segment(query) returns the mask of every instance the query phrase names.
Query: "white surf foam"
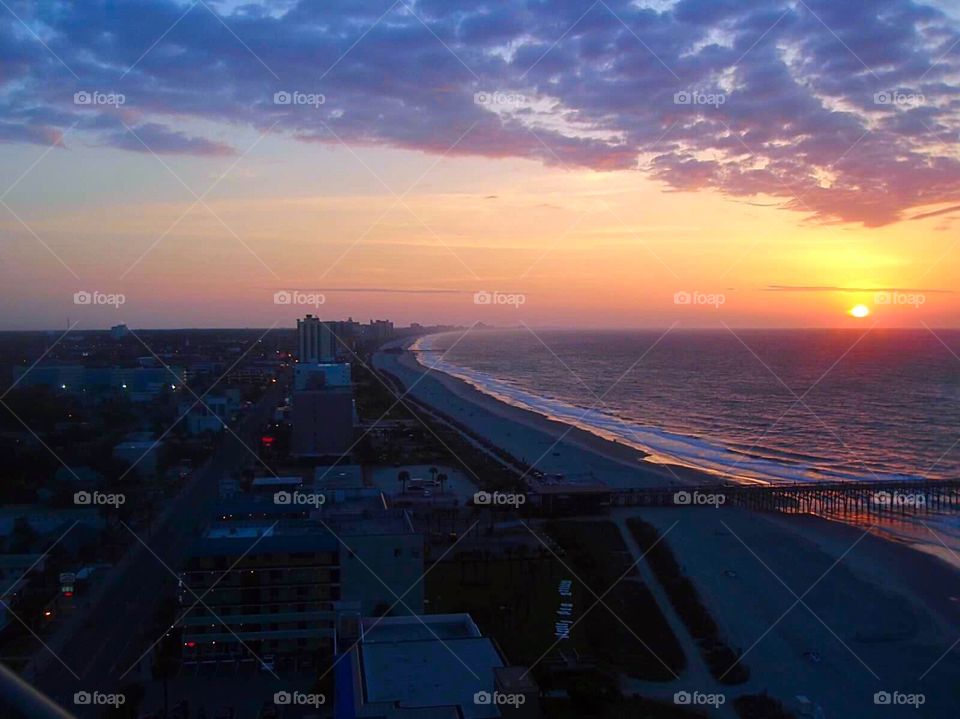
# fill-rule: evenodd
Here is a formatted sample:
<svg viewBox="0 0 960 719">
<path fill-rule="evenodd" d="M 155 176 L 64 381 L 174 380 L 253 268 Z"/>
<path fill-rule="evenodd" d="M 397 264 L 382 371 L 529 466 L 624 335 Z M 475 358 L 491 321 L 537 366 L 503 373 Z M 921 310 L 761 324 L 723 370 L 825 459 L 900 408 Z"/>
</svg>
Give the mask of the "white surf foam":
<svg viewBox="0 0 960 719">
<path fill-rule="evenodd" d="M 752 448 L 748 454 L 707 438 L 682 434 L 630 421 L 597 408 L 603 404 L 597 401 L 591 406 L 581 407 L 556 399 L 539 396 L 505 380 L 477 370 L 452 363 L 434 350 L 437 339 L 444 335 L 429 335 L 419 339 L 411 346 L 419 362 L 424 366 L 461 379 L 479 391 L 513 406 L 540 414 L 550 419 L 566 423 L 601 437 L 629 445 L 648 454 L 647 461 L 689 467 L 738 481 L 754 483 L 782 483 L 808 481 L 906 480 L 920 477 L 886 473 L 859 473 L 807 463 L 782 461 L 763 457 L 763 447 Z"/>
</svg>

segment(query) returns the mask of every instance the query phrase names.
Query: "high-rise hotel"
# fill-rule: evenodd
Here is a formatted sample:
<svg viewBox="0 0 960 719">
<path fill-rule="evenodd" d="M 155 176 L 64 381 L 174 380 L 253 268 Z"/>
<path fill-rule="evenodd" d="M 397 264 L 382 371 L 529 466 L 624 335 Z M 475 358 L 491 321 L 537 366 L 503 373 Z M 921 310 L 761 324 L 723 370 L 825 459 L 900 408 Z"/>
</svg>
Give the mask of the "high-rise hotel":
<svg viewBox="0 0 960 719">
<path fill-rule="evenodd" d="M 336 337 L 328 325 L 312 314 L 307 314 L 304 318 L 297 320 L 299 346 L 298 357 L 300 363 L 331 363 L 336 361 L 337 350 L 336 346 L 337 342 Z"/>
<path fill-rule="evenodd" d="M 292 400 L 292 454 L 301 457 L 338 457 L 352 448 L 356 421 L 350 363 L 336 363 L 337 339 L 329 324 L 310 314 L 298 321 L 299 356 L 294 375 L 294 390 Z"/>
</svg>

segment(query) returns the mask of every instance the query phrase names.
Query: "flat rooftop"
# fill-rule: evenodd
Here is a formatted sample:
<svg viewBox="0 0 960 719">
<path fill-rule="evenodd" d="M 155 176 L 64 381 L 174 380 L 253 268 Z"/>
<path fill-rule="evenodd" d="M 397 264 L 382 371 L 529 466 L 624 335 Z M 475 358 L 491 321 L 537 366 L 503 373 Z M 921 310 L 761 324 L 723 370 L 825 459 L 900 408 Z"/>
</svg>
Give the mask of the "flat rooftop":
<svg viewBox="0 0 960 719">
<path fill-rule="evenodd" d="M 359 490 L 343 490 L 299 488 L 290 487 L 289 490 L 302 491 L 304 495 L 321 495 L 316 504 L 302 501 L 284 503 L 276 502 L 270 492 L 262 492 L 247 494 L 238 494 L 217 503 L 214 515 L 221 521 L 239 521 L 262 524 L 269 519 L 268 526 L 276 519 L 283 518 L 295 519 L 302 518 L 322 519 L 326 522 L 354 519 L 361 519 L 365 516 L 381 514 L 388 508 L 379 490 L 367 487 Z"/>
<path fill-rule="evenodd" d="M 212 539 L 231 538 L 243 539 L 241 538 L 254 539 L 261 537 L 268 537 L 275 536 L 274 532 L 275 528 L 269 525 L 259 524 L 246 524 L 239 522 L 234 522 L 227 525 L 215 525 L 211 527 L 204 536 L 204 538 Z"/>
<path fill-rule="evenodd" d="M 331 488 L 336 489 L 355 489 L 364 487 L 361 465 L 328 465 L 315 467 L 314 478 L 315 487 L 319 489 Z"/>
<path fill-rule="evenodd" d="M 269 476 L 255 478 L 252 483 L 252 487 L 265 487 L 288 486 L 300 486 L 303 482 L 302 476 L 285 476 L 281 477 Z"/>
<path fill-rule="evenodd" d="M 191 553 L 193 557 L 231 555 L 240 553 L 259 554 L 275 552 L 316 551 L 336 551 L 340 544 L 338 537 L 414 534 L 414 528 L 405 514 L 396 510 L 382 510 L 358 515 L 324 517 L 323 521 L 312 519 L 281 519 L 273 522 L 269 519 L 239 520 L 213 523 L 193 546 Z"/>
<path fill-rule="evenodd" d="M 266 519 L 244 520 L 211 524 L 204 536 L 249 536 L 303 537 L 327 534 L 331 531 L 344 535 L 371 534 L 414 534 L 414 529 L 403 510 L 379 510 L 355 515 L 351 514 L 330 516 L 319 519 L 314 518 L 304 519 L 293 518 L 276 520 Z"/>
<path fill-rule="evenodd" d="M 215 514 L 221 521 L 234 520 L 251 520 L 260 517 L 307 516 L 313 508 L 311 505 L 295 504 L 278 504 L 268 495 L 239 495 L 221 501 L 216 505 Z"/>
<path fill-rule="evenodd" d="M 363 620 L 363 640 L 365 644 L 375 643 L 432 640 L 438 639 L 445 640 L 467 638 L 478 638 L 482 636 L 478 628 L 468 614 L 453 614 L 451 615 L 429 615 L 417 617 L 401 616 L 377 619 L 369 618 Z"/>
<path fill-rule="evenodd" d="M 503 666 L 499 653 L 489 639 L 480 636 L 439 641 L 433 638 L 426 640 L 364 643 L 361 648 L 365 703 L 394 703 L 403 708 L 418 708 L 460 706 L 464 719 L 486 719 L 500 716 L 497 706 L 474 704 L 474 694 L 479 691 L 494 691 L 494 669 Z"/>
</svg>

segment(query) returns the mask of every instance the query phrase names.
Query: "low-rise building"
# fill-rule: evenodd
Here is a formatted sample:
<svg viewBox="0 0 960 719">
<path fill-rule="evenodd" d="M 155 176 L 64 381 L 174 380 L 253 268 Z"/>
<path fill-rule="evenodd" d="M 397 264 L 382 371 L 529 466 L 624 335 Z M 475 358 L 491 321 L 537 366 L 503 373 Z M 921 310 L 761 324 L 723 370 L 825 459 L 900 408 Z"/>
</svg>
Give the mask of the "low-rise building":
<svg viewBox="0 0 960 719">
<path fill-rule="evenodd" d="M 303 477 L 295 475 L 293 476 L 272 476 L 258 477 L 253 480 L 250 486 L 250 492 L 252 495 L 269 497 L 278 492 L 284 491 L 289 492 L 295 491 L 299 489 L 303 486 Z"/>
<path fill-rule="evenodd" d="M 54 533 L 62 533 L 75 524 L 94 530 L 102 530 L 106 525 L 105 519 L 98 509 L 90 507 L 64 508 L 51 508 L 38 505 L 0 507 L 0 538 L 12 535 L 19 521 L 38 534 L 43 535 Z"/>
<path fill-rule="evenodd" d="M 354 429 L 357 423 L 349 364 L 299 364 L 295 370 L 295 387 L 293 392 L 291 418 L 292 426 L 292 454 L 302 457 L 339 457 L 351 448 L 354 437 Z"/>
<path fill-rule="evenodd" d="M 55 390 L 80 394 L 87 393 L 94 395 L 122 395 L 135 402 L 148 402 L 163 393 L 177 391 L 185 382 L 186 374 L 182 367 L 86 367 L 82 365 L 41 365 L 34 367 L 15 367 L 13 371 L 15 383 L 22 387 L 45 386 Z"/>
<path fill-rule="evenodd" d="M 184 425 L 188 433 L 193 436 L 207 432 L 217 433 L 223 430 L 232 420 L 239 410 L 240 404 L 240 393 L 236 390 L 228 390 L 221 394 L 205 396 L 202 401 L 184 401 L 179 408 L 179 413 L 183 418 Z"/>
<path fill-rule="evenodd" d="M 547 474 L 540 476 L 528 475 L 525 480 L 528 488 L 527 499 L 529 506 L 546 515 L 576 515 L 597 514 L 608 510 L 611 502 L 612 491 L 610 487 L 590 474 L 570 475 Z"/>
<path fill-rule="evenodd" d="M 538 688 L 525 668 L 508 666 L 495 642 L 483 636 L 469 614 L 375 618 L 366 618 L 358 623 L 360 637 L 342 636 L 339 641 L 341 651 L 347 655 L 336 664 L 336 697 L 335 716 L 341 719 L 486 719 L 497 717 L 539 717 Z"/>
<path fill-rule="evenodd" d="M 333 656 L 337 608 L 347 602 L 363 615 L 421 612 L 423 608 L 423 540 L 405 513 L 385 510 L 365 501 L 366 509 L 310 507 L 312 519 L 289 519 L 289 513 L 299 511 L 291 505 L 277 510 L 282 518 L 240 519 L 262 510 L 273 515 L 268 502 L 259 509 L 248 506 L 214 523 L 192 549 L 181 578 L 181 601 L 189 608 L 199 595 L 205 598 L 188 612 L 182 623 L 185 659 L 210 660 L 270 655 L 289 656 Z"/>
</svg>

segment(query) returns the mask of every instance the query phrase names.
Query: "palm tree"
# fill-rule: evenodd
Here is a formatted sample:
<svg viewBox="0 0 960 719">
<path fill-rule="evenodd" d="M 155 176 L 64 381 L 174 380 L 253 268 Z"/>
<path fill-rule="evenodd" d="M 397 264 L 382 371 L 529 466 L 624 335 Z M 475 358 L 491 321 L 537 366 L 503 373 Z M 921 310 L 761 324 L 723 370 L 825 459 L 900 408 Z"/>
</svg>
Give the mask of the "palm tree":
<svg viewBox="0 0 960 719">
<path fill-rule="evenodd" d="M 405 493 L 406 489 L 406 484 L 410 479 L 410 473 L 406 470 L 401 470 L 398 474 L 398 480 L 402 485 L 402 492 Z"/>
</svg>

